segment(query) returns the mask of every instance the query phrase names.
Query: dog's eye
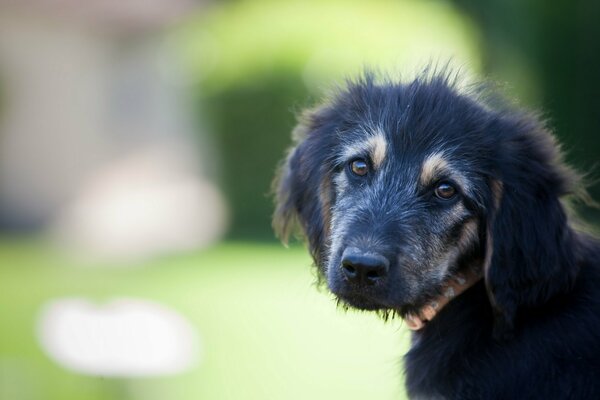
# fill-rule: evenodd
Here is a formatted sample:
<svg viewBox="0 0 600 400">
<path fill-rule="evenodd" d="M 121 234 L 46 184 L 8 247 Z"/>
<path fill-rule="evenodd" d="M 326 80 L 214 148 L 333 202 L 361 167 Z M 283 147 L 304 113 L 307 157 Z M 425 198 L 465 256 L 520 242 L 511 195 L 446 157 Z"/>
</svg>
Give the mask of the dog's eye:
<svg viewBox="0 0 600 400">
<path fill-rule="evenodd" d="M 447 182 L 440 182 L 436 187 L 434 192 L 436 196 L 437 197 L 444 200 L 448 200 L 452 198 L 456 195 L 456 190 L 454 186 Z"/>
<path fill-rule="evenodd" d="M 362 159 L 356 159 L 350 162 L 350 169 L 352 173 L 358 176 L 365 176 L 368 172 L 369 167 L 366 161 Z"/>
</svg>

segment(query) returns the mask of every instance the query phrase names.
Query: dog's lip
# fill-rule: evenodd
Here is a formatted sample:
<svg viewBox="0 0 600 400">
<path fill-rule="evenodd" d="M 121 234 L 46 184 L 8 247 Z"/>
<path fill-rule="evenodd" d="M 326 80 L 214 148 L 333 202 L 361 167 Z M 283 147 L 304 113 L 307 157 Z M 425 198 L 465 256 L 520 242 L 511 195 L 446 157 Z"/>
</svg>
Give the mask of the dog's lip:
<svg viewBox="0 0 600 400">
<path fill-rule="evenodd" d="M 402 302 L 391 304 L 382 299 L 362 293 L 348 292 L 350 293 L 335 293 L 336 297 L 344 303 L 344 304 L 357 309 L 368 311 L 387 310 L 392 311 L 403 318 L 412 314 L 418 314 L 421 309 L 433 299 L 433 297 L 429 298 L 429 297 L 415 301 Z"/>
<path fill-rule="evenodd" d="M 401 315 L 405 315 L 415 307 L 409 303 L 399 303 L 391 304 L 383 299 L 363 293 L 350 292 L 348 293 L 335 293 L 336 297 L 341 300 L 345 304 L 354 308 L 367 311 L 386 310 L 394 311 Z"/>
<path fill-rule="evenodd" d="M 354 308 L 363 310 L 372 311 L 386 309 L 391 309 L 392 307 L 387 306 L 373 298 L 368 296 L 357 294 L 337 294 L 337 297 L 345 304 Z"/>
</svg>

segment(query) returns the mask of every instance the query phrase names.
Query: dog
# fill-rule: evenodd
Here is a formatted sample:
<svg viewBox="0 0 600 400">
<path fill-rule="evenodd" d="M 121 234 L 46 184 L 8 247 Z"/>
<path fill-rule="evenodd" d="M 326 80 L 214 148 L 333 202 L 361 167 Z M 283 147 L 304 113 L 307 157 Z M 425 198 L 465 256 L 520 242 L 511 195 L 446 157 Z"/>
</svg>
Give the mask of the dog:
<svg viewBox="0 0 600 400">
<path fill-rule="evenodd" d="M 558 144 L 539 115 L 519 108 L 487 88 L 463 87 L 451 72 L 425 73 L 405 83 L 366 74 L 338 89 L 325 103 L 304 113 L 292 135 L 295 141 L 274 182 L 276 205 L 272 225 L 284 241 L 297 230 L 305 237 L 320 278 L 344 307 L 373 311 L 385 317 L 400 316 L 412 331 L 412 346 L 403 359 L 407 393 L 413 399 L 600 399 L 600 241 L 573 226 L 573 217 L 562 201 L 585 191 L 578 175 L 564 163 Z"/>
</svg>

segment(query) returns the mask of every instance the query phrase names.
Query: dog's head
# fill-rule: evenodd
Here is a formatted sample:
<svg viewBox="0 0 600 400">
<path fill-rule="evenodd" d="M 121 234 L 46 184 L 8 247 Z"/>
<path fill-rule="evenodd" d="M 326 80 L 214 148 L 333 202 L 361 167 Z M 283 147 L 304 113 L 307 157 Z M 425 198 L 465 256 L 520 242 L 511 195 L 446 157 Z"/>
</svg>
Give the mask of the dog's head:
<svg viewBox="0 0 600 400">
<path fill-rule="evenodd" d="M 559 198 L 572 190 L 576 176 L 564 166 L 553 138 L 535 116 L 503 107 L 495 109 L 476 96 L 463 94 L 444 76 L 417 79 L 407 84 L 379 83 L 369 76 L 338 92 L 330 102 L 304 114 L 295 132 L 296 145 L 290 152 L 276 181 L 277 203 L 274 219 L 274 228 L 285 240 L 297 221 L 306 237 L 316 265 L 331 291 L 347 305 L 368 310 L 392 310 L 404 314 L 413 311 L 439 292 L 449 277 L 461 270 L 473 267 L 482 269 L 499 329 L 510 328 L 519 307 L 534 307 L 570 284 L 576 274 L 570 230 Z"/>
</svg>

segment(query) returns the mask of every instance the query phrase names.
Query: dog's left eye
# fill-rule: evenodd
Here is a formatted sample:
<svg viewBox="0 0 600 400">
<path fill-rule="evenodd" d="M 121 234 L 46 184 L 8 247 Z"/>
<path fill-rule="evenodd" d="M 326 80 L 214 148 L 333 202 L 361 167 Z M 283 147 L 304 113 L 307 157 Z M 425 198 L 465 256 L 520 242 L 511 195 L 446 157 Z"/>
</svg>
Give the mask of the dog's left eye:
<svg viewBox="0 0 600 400">
<path fill-rule="evenodd" d="M 444 200 L 448 200 L 452 198 L 456 195 L 457 192 L 454 186 L 447 182 L 440 182 L 436 187 L 434 191 L 436 197 L 437 197 Z"/>
<path fill-rule="evenodd" d="M 350 169 L 353 174 L 359 176 L 365 176 L 368 172 L 369 168 L 367 163 L 365 160 L 361 159 L 356 159 L 350 162 Z"/>
</svg>

